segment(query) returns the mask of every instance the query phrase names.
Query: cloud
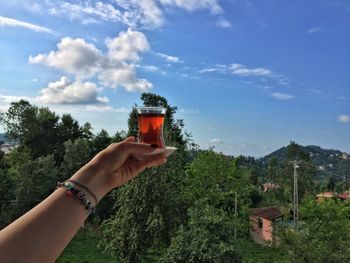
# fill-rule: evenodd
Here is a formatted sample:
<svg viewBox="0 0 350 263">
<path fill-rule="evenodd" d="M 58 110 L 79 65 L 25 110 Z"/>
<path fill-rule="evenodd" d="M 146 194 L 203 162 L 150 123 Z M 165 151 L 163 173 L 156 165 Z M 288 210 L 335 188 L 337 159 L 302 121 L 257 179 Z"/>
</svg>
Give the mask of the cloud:
<svg viewBox="0 0 350 263">
<path fill-rule="evenodd" d="M 68 37 L 64 37 L 57 45 L 57 51 L 52 51 L 48 54 L 40 54 L 34 57 L 30 56 L 29 59 L 29 63 L 34 64 L 41 64 L 56 68 L 61 69 L 69 73 L 81 76 L 89 77 L 94 75 L 98 71 L 103 58 L 101 52 L 92 44 L 87 43 L 82 39 L 72 39 Z"/>
<path fill-rule="evenodd" d="M 98 23 L 103 22 L 119 22 L 133 28 L 145 28 L 152 29 L 161 27 L 165 22 L 164 13 L 162 9 L 169 8 L 181 8 L 191 12 L 193 11 L 207 9 L 213 14 L 218 14 L 224 12 L 216 0 L 131 0 L 123 0 L 89 1 L 77 1 L 74 3 L 62 0 L 46 0 L 45 4 L 49 14 L 59 16 L 65 16 L 72 20 L 77 20 L 84 24 Z M 38 7 L 31 11 L 35 12 Z"/>
<path fill-rule="evenodd" d="M 131 111 L 125 108 L 115 108 L 111 106 L 101 104 L 97 104 L 95 105 L 88 105 L 85 107 L 86 111 L 97 112 L 109 112 L 124 113 L 128 113 Z"/>
<path fill-rule="evenodd" d="M 51 29 L 33 24 L 26 22 L 21 21 L 14 19 L 1 16 L 0 17 L 0 27 L 20 27 L 28 29 L 36 32 L 47 33 L 53 34 L 53 31 Z"/>
<path fill-rule="evenodd" d="M 218 20 L 215 22 L 215 24 L 216 26 L 224 28 L 230 28 L 232 26 L 230 22 L 222 18 Z"/>
<path fill-rule="evenodd" d="M 14 101 L 18 101 L 22 99 L 25 100 L 29 101 L 33 101 L 33 98 L 25 96 L 16 96 L 4 95 L 0 94 L 0 103 L 3 103 L 8 104 Z"/>
<path fill-rule="evenodd" d="M 231 74 L 243 77 L 258 76 L 275 78 L 278 75 L 272 74 L 274 73 L 270 70 L 265 68 L 260 67 L 256 68 L 249 68 L 241 64 L 235 63 L 234 63 L 230 65 L 224 65 L 218 64 L 213 67 L 207 68 L 205 68 L 199 71 L 199 73 L 219 72 L 222 73 L 231 73 Z"/>
<path fill-rule="evenodd" d="M 350 121 L 350 115 L 348 115 L 342 114 L 344 115 L 339 115 L 337 118 L 339 122 L 345 123 L 349 123 Z"/>
<path fill-rule="evenodd" d="M 110 59 L 117 61 L 139 61 L 140 57 L 139 58 L 139 53 L 149 51 L 150 47 L 146 38 L 144 34 L 138 31 L 134 31 L 129 28 L 127 32 L 120 32 L 118 37 L 112 39 L 108 38 L 106 40 L 106 44 L 109 50 L 108 53 Z"/>
<path fill-rule="evenodd" d="M 218 4 L 216 0 L 166 0 L 160 0 L 161 4 L 169 6 L 173 6 L 177 7 L 182 8 L 188 11 L 193 11 L 203 9 L 207 9 L 211 11 L 211 13 L 216 14 L 222 13 L 223 11 L 219 4 Z"/>
<path fill-rule="evenodd" d="M 115 88 L 122 87 L 129 91 L 138 91 L 143 92 L 147 91 L 153 87 L 152 83 L 145 79 L 138 79 L 136 76 L 134 66 L 124 63 L 118 64 L 117 63 L 115 68 L 111 67 L 104 70 L 99 74 L 99 78 L 102 82 L 102 84 L 108 87 Z"/>
<path fill-rule="evenodd" d="M 183 61 L 179 59 L 181 58 L 174 56 L 173 56 L 158 52 L 154 52 L 154 54 L 164 59 L 168 62 L 175 63 L 182 63 Z"/>
<path fill-rule="evenodd" d="M 214 144 L 218 144 L 223 142 L 221 140 L 217 138 L 212 138 L 214 139 L 210 139 L 209 142 Z"/>
<path fill-rule="evenodd" d="M 319 27 L 313 27 L 307 30 L 308 35 L 309 34 L 311 34 L 321 31 L 321 28 Z"/>
<path fill-rule="evenodd" d="M 258 67 L 260 68 L 248 68 L 241 64 L 232 64 L 231 66 L 232 74 L 246 77 L 249 76 L 268 76 L 272 74 L 272 73 L 269 69 Z"/>
<path fill-rule="evenodd" d="M 166 75 L 167 73 L 160 68 L 156 66 L 152 65 L 144 65 L 146 66 L 141 66 L 142 69 L 148 72 L 159 73 L 162 75 Z"/>
<path fill-rule="evenodd" d="M 82 39 L 72 39 L 68 37 L 63 38 L 57 45 L 57 51 L 52 51 L 48 54 L 41 54 L 29 57 L 29 62 L 33 64 L 41 64 L 55 68 L 74 75 L 78 79 L 84 79 L 97 77 L 105 87 L 112 88 L 122 87 L 129 91 L 147 91 L 153 87 L 152 83 L 145 79 L 141 79 L 137 78 L 134 63 L 141 59 L 140 54 L 150 50 L 148 42 L 144 34 L 140 32 L 129 29 L 125 32 L 120 32 L 116 38 L 107 38 L 105 42 L 108 49 L 105 54 L 96 48 L 93 44 L 89 43 Z"/>
<path fill-rule="evenodd" d="M 294 97 L 294 95 L 284 93 L 274 92 L 270 94 L 271 96 L 272 97 L 278 100 L 284 100 L 284 101 L 293 99 Z"/>
<path fill-rule="evenodd" d="M 180 108 L 179 111 L 179 113 L 191 115 L 195 114 L 199 114 L 201 112 L 197 109 L 188 109 Z"/>
<path fill-rule="evenodd" d="M 47 88 L 41 89 L 41 96 L 37 97 L 36 99 L 41 102 L 47 104 L 82 104 L 101 103 L 105 103 L 109 100 L 105 97 L 101 98 L 97 97 L 98 89 L 95 83 L 89 82 L 82 82 L 79 80 L 72 82 L 66 77 L 63 76 L 59 81 L 49 83 Z"/>
</svg>

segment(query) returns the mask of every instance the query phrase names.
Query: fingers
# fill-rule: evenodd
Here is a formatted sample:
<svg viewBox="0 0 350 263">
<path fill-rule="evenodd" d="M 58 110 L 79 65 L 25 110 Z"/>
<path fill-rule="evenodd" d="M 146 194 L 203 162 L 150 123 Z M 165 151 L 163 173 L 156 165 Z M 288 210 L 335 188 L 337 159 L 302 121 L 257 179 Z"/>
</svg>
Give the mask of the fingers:
<svg viewBox="0 0 350 263">
<path fill-rule="evenodd" d="M 137 139 L 133 136 L 131 136 L 129 137 L 123 141 L 130 142 L 135 142 L 136 140 Z"/>
<path fill-rule="evenodd" d="M 167 162 L 167 160 L 164 154 L 158 154 L 156 155 L 148 156 L 145 158 L 141 160 L 135 160 L 135 162 L 137 174 L 143 171 L 144 169 L 153 167 L 158 166 Z"/>
<path fill-rule="evenodd" d="M 153 152 L 156 148 L 149 144 L 139 143 L 131 142 L 129 139 L 129 138 L 122 142 L 124 150 L 128 155 L 133 154 L 144 154 Z"/>
</svg>

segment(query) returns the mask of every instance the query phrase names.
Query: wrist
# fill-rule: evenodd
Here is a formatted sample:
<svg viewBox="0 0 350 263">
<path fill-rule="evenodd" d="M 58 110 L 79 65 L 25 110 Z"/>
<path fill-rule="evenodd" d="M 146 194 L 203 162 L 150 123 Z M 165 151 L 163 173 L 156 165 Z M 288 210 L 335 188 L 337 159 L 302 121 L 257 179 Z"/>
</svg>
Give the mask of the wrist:
<svg viewBox="0 0 350 263">
<path fill-rule="evenodd" d="M 73 180 L 77 182 L 87 188 L 96 196 L 97 202 L 99 202 L 110 190 L 107 184 L 106 184 L 102 174 L 100 174 L 102 170 L 97 168 L 97 164 L 92 163 L 90 162 L 84 166 L 72 176 L 69 180 Z M 87 193 L 88 196 L 93 197 L 90 193 Z"/>
</svg>

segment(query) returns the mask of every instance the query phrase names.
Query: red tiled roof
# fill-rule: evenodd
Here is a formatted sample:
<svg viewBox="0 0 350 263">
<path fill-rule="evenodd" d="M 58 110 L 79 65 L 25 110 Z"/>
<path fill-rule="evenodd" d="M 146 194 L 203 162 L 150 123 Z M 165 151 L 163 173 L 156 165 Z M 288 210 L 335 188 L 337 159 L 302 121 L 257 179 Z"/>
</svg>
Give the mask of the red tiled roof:
<svg viewBox="0 0 350 263">
<path fill-rule="evenodd" d="M 252 215 L 254 216 L 258 216 L 266 219 L 273 220 L 281 217 L 282 215 L 282 214 L 279 208 L 273 207 L 265 207 L 263 208 L 259 208 L 253 209 Z"/>
<path fill-rule="evenodd" d="M 338 195 L 338 197 L 345 200 L 350 198 L 350 195 L 348 193 L 344 192 L 344 193 Z"/>
<path fill-rule="evenodd" d="M 321 193 L 315 196 L 320 197 L 327 197 L 325 198 L 329 197 L 328 198 L 334 197 L 334 194 L 331 192 L 323 192 L 325 193 Z"/>
</svg>

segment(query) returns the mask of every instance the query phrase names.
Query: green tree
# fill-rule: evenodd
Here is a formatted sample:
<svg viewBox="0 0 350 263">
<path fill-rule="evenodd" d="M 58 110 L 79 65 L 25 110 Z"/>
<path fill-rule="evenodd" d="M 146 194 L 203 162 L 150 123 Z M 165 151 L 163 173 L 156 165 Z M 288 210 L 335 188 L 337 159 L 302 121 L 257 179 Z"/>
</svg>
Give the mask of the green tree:
<svg viewBox="0 0 350 263">
<path fill-rule="evenodd" d="M 189 220 L 187 226 L 181 226 L 172 239 L 171 244 L 167 250 L 167 252 L 162 259 L 162 262 L 177 263 L 183 262 L 194 263 L 210 263 L 208 262 L 227 263 L 242 262 L 242 258 L 237 252 L 232 244 L 233 234 L 234 229 L 231 218 L 221 209 L 216 208 L 204 203 L 189 209 Z"/>
<path fill-rule="evenodd" d="M 112 138 L 109 136 L 108 132 L 104 129 L 102 129 L 93 139 L 91 142 L 92 146 L 92 156 L 96 155 L 99 152 L 107 147 L 112 142 Z"/>
<path fill-rule="evenodd" d="M 28 152 L 15 150 L 10 153 L 9 160 L 11 167 L 9 171 L 13 184 L 15 187 L 11 189 L 16 200 L 13 215 L 14 218 L 21 215 L 49 195 L 55 188 L 58 175 L 58 169 L 56 168 L 54 159 L 52 155 L 44 157 L 40 157 L 32 161 Z"/>
<path fill-rule="evenodd" d="M 167 107 L 167 114 L 164 125 L 164 133 L 167 145 L 178 146 L 177 152 L 169 158 L 167 164 L 160 167 L 147 170 L 141 175 L 126 185 L 118 189 L 115 194 L 115 204 L 116 212 L 114 216 L 103 223 L 103 231 L 104 239 L 102 243 L 105 250 L 115 255 L 123 262 L 140 262 L 140 260 L 153 262 L 153 257 L 162 253 L 165 247 L 169 246 L 171 239 L 171 235 L 177 228 L 182 220 L 184 207 L 180 195 L 184 177 L 184 170 L 186 159 L 186 141 L 182 135 L 182 128 L 174 118 L 175 108 L 168 105 L 166 99 L 157 95 L 148 93 L 143 94 L 141 98 L 146 106 L 163 106 Z M 129 123 L 129 135 L 134 135 L 137 128 L 137 117 L 135 107 L 130 114 Z"/>
<path fill-rule="evenodd" d="M 61 181 L 65 181 L 81 168 L 84 165 L 90 160 L 89 146 L 89 142 L 85 139 L 83 139 L 79 138 L 74 141 L 69 140 L 64 143 L 65 152 L 64 156 L 64 160 L 61 165 L 61 172 L 59 177 L 57 178 Z"/>
<path fill-rule="evenodd" d="M 303 220 L 300 225 L 300 230 L 296 231 L 288 227 L 281 227 L 279 235 L 281 239 L 281 246 L 288 251 L 292 262 L 314 262 L 325 263 L 350 262 L 350 208 L 348 202 L 342 202 L 338 200 L 328 200 L 317 204 L 312 196 L 304 202 L 300 209 L 300 213 Z"/>
<path fill-rule="evenodd" d="M 241 262 L 241 257 L 234 248 L 232 244 L 235 238 L 246 238 L 248 231 L 248 207 L 250 204 L 250 192 L 252 188 L 249 183 L 249 174 L 238 168 L 236 162 L 227 158 L 221 154 L 216 153 L 212 151 L 205 151 L 200 153 L 188 168 L 183 195 L 188 207 L 187 219 L 172 239 L 171 244 L 164 257 L 164 262 Z M 237 196 L 237 211 L 235 211 L 235 199 Z"/>
</svg>

